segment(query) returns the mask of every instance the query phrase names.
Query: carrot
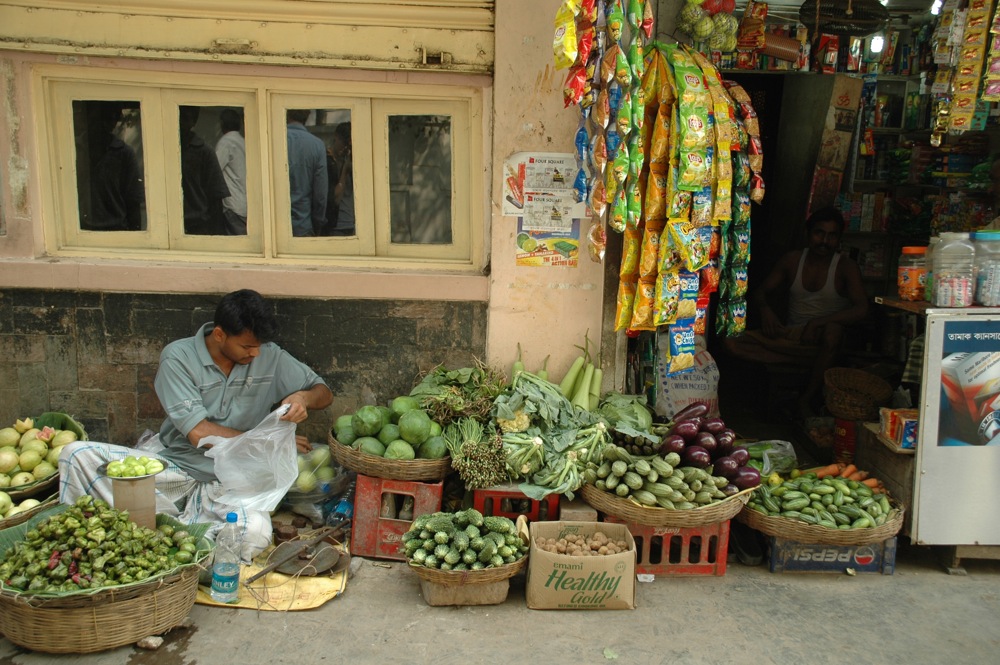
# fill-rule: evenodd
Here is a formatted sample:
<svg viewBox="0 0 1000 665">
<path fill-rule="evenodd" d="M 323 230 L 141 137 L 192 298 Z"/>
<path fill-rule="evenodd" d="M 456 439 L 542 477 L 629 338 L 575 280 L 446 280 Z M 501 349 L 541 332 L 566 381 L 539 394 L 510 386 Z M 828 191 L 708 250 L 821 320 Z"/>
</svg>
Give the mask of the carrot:
<svg viewBox="0 0 1000 665">
<path fill-rule="evenodd" d="M 881 485 L 881 481 L 878 479 L 873 477 L 869 477 L 861 481 L 862 483 L 870 488 L 875 489 Z"/>
<path fill-rule="evenodd" d="M 840 478 L 849 478 L 851 474 L 852 474 L 858 471 L 857 467 L 853 464 L 848 464 L 840 471 Z"/>
<path fill-rule="evenodd" d="M 860 470 L 848 476 L 848 480 L 862 481 L 868 478 L 870 474 L 866 471 Z"/>
<path fill-rule="evenodd" d="M 840 468 L 836 462 L 827 466 L 818 468 L 814 471 L 816 474 L 817 479 L 822 479 L 829 476 L 835 476 L 840 473 Z"/>
</svg>

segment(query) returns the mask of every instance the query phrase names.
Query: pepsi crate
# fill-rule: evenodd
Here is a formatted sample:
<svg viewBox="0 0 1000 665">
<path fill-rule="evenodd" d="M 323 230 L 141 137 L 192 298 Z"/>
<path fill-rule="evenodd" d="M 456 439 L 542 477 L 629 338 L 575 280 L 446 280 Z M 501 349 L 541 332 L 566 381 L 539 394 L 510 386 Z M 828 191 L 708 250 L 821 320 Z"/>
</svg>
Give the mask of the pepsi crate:
<svg viewBox="0 0 1000 665">
<path fill-rule="evenodd" d="M 894 536 L 882 542 L 858 546 L 848 545 L 809 544 L 772 536 L 769 540 L 770 552 L 770 569 L 771 573 L 795 572 L 828 573 L 844 573 L 850 568 L 857 573 L 879 573 L 889 575 L 893 574 L 898 540 Z"/>
</svg>

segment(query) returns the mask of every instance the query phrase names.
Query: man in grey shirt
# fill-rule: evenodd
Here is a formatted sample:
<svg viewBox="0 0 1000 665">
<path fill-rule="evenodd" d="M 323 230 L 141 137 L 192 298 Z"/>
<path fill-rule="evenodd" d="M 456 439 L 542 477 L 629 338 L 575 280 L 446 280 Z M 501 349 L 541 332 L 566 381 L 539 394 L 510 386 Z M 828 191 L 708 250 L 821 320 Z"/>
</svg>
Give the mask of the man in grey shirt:
<svg viewBox="0 0 1000 665">
<path fill-rule="evenodd" d="M 310 114 L 309 109 L 288 109 L 287 114 L 287 134 L 292 230 L 294 236 L 317 236 L 325 224 L 329 184 L 328 180 L 326 147 L 321 139 L 311 134 L 304 125 Z"/>
<path fill-rule="evenodd" d="M 219 303 L 213 323 L 204 324 L 195 336 L 170 343 L 162 352 L 154 390 L 167 414 L 158 437 L 165 449 L 158 455 L 166 461 L 166 470 L 156 476 L 157 511 L 175 515 L 184 523 L 213 521 L 212 535 L 221 527 L 227 513 L 236 510 L 243 530 L 243 559 L 248 561 L 272 542 L 269 513 L 223 504 L 218 498 L 225 493 L 214 472 L 214 463 L 197 444 L 206 436 L 234 437 L 257 426 L 277 402 L 290 408 L 281 419 L 297 423 L 307 420 L 309 410 L 326 408 L 332 401 L 332 392 L 315 372 L 270 341 L 277 331 L 277 320 L 259 293 L 248 289 L 227 294 Z M 112 460 L 149 453 L 107 443 L 82 441 L 65 448 L 60 457 L 60 501 L 68 503 L 85 493 L 113 502 L 110 482 L 96 473 L 98 466 Z M 297 438 L 296 445 L 302 453 L 310 449 L 308 442 Z"/>
</svg>

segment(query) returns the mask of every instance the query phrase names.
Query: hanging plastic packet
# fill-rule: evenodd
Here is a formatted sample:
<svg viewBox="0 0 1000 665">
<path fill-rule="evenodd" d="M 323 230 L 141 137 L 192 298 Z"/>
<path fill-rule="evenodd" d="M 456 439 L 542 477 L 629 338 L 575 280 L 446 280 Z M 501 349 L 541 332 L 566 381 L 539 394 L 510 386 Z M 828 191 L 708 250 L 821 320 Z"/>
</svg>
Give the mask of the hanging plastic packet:
<svg viewBox="0 0 1000 665">
<path fill-rule="evenodd" d="M 643 246 L 643 242 L 644 230 L 642 226 L 634 228 L 626 228 L 623 233 L 622 255 L 619 272 L 619 279 L 629 281 L 637 281 L 639 276 L 640 266 L 640 258 Z"/>
<path fill-rule="evenodd" d="M 577 59 L 576 13 L 578 13 L 580 4 L 579 0 L 565 0 L 557 11 L 554 21 L 555 29 L 553 41 L 553 50 L 556 68 L 561 69 L 571 66 Z"/>
<path fill-rule="evenodd" d="M 739 335 L 745 332 L 746 328 L 746 303 L 745 299 L 728 300 L 725 305 L 727 309 L 726 335 L 731 336 Z"/>
<path fill-rule="evenodd" d="M 661 274 L 671 270 L 675 271 L 683 267 L 683 260 L 680 254 L 677 250 L 674 244 L 675 241 L 670 229 L 670 225 L 668 221 L 661 233 L 658 258 L 659 262 L 658 269 Z"/>
<path fill-rule="evenodd" d="M 648 176 L 647 180 L 643 210 L 644 219 L 648 221 L 652 219 L 666 219 L 667 215 L 666 196 L 666 184 L 667 176 L 656 172 L 651 169 Z"/>
<path fill-rule="evenodd" d="M 624 187 L 617 190 L 616 195 L 611 205 L 611 210 L 609 224 L 614 231 L 621 233 L 627 226 L 628 211 L 627 198 Z"/>
<path fill-rule="evenodd" d="M 666 220 L 655 220 L 643 224 L 639 270 L 639 278 L 646 278 L 654 277 L 658 274 L 659 251 L 660 237 L 666 224 Z"/>
<path fill-rule="evenodd" d="M 603 262 L 606 251 L 606 234 L 603 225 L 600 220 L 595 220 L 591 225 L 590 229 L 587 236 L 588 240 L 588 252 L 590 257 L 593 262 L 599 263 Z"/>
<path fill-rule="evenodd" d="M 636 179 L 631 179 L 626 184 L 627 213 L 626 222 L 628 226 L 635 226 L 639 224 L 642 219 L 642 198 L 641 189 Z"/>
<path fill-rule="evenodd" d="M 645 72 L 645 62 L 642 51 L 642 47 L 638 40 L 634 40 L 629 45 L 626 56 L 630 69 L 631 76 L 633 80 L 641 80 Z"/>
<path fill-rule="evenodd" d="M 612 43 L 605 51 L 601 59 L 600 70 L 600 79 L 606 86 L 616 79 L 615 78 L 617 57 L 621 49 L 618 44 Z"/>
<path fill-rule="evenodd" d="M 614 127 L 609 127 L 606 132 L 605 138 L 606 144 L 606 153 L 609 161 L 613 161 L 617 155 L 619 148 L 622 144 L 621 136 Z"/>
<path fill-rule="evenodd" d="M 645 120 L 647 113 L 647 109 L 646 105 L 647 99 L 645 91 L 640 86 L 634 89 L 633 95 L 631 120 L 633 127 L 638 130 L 642 130 L 645 124 Z"/>
<path fill-rule="evenodd" d="M 677 320 L 692 318 L 695 316 L 696 306 L 700 282 L 699 277 L 699 272 L 681 271 L 678 273 L 680 288 L 680 299 L 677 311 Z"/>
<path fill-rule="evenodd" d="M 613 171 L 615 179 L 619 186 L 623 185 L 628 177 L 630 166 L 630 160 L 628 148 L 624 143 L 619 147 L 611 167 Z"/>
<path fill-rule="evenodd" d="M 731 242 L 731 252 L 726 261 L 730 264 L 741 264 L 745 265 L 749 264 L 750 258 L 750 231 L 748 226 L 743 228 L 733 225 L 730 230 Z"/>
<path fill-rule="evenodd" d="M 588 163 L 588 159 L 590 148 L 590 136 L 587 130 L 585 123 L 581 117 L 581 122 L 575 135 L 574 140 L 575 154 L 578 167 L 582 168 L 584 164 Z"/>
<path fill-rule="evenodd" d="M 670 124 L 672 116 L 672 104 L 660 104 L 652 129 L 652 136 L 649 153 L 649 166 L 651 171 L 664 174 L 669 170 L 670 151 Z"/>
<path fill-rule="evenodd" d="M 762 145 L 759 137 L 751 134 L 748 138 L 748 154 L 751 170 L 755 173 L 759 174 L 762 170 L 763 152 Z"/>
<path fill-rule="evenodd" d="M 574 191 L 576 203 L 586 203 L 590 199 L 589 184 L 589 180 L 586 171 L 582 168 L 577 170 L 576 176 L 574 180 Z"/>
<path fill-rule="evenodd" d="M 620 281 L 616 302 L 615 330 L 618 331 L 628 328 L 632 320 L 636 294 L 637 282 L 632 282 Z"/>
<path fill-rule="evenodd" d="M 627 0 L 626 16 L 626 20 L 630 28 L 633 33 L 637 32 L 643 19 L 643 0 Z"/>
<path fill-rule="evenodd" d="M 670 358 L 666 374 L 670 376 L 694 370 L 695 339 L 693 318 L 682 320 L 668 326 L 669 346 Z"/>
<path fill-rule="evenodd" d="M 674 246 L 681 256 L 686 269 L 693 272 L 698 270 L 706 265 L 708 258 L 708 247 L 701 242 L 697 229 L 689 220 L 668 220 L 668 227 L 672 234 Z"/>
<path fill-rule="evenodd" d="M 628 177 L 634 180 L 638 179 L 639 175 L 642 170 L 645 159 L 642 140 L 641 130 L 633 133 L 628 142 L 628 157 L 629 161 L 628 170 Z"/>
<path fill-rule="evenodd" d="M 621 40 L 625 24 L 625 16 L 619 0 L 613 0 L 610 4 L 610 11 L 606 9 L 606 22 L 608 34 L 613 42 L 617 43 Z"/>
<path fill-rule="evenodd" d="M 583 66 L 573 66 L 570 70 L 564 85 L 564 107 L 568 107 L 575 104 L 579 103 L 584 94 L 585 88 L 588 84 L 586 76 L 586 68 Z"/>
<path fill-rule="evenodd" d="M 641 278 L 636 286 L 635 301 L 632 314 L 632 318 L 628 327 L 633 330 L 655 330 L 654 313 L 656 278 Z"/>
<path fill-rule="evenodd" d="M 583 20 L 596 25 L 598 18 L 598 4 L 597 0 L 581 0 L 580 7 L 579 19 Z"/>
<path fill-rule="evenodd" d="M 622 98 L 616 113 L 616 125 L 618 132 L 623 138 L 628 136 L 632 131 L 632 97 L 630 92 L 626 91 Z"/>
<path fill-rule="evenodd" d="M 652 38 L 654 23 L 654 19 L 653 0 L 645 0 L 643 11 L 643 16 L 640 28 L 642 32 L 647 40 Z"/>
<path fill-rule="evenodd" d="M 614 163 L 607 166 L 604 172 L 604 185 L 605 201 L 609 204 L 613 205 L 621 188 L 615 173 Z"/>
<path fill-rule="evenodd" d="M 692 194 L 690 221 L 694 227 L 710 227 L 712 222 L 713 203 L 712 198 L 712 190 L 709 186 Z"/>
<path fill-rule="evenodd" d="M 748 157 L 745 152 L 732 152 L 732 183 L 735 197 L 736 192 L 742 189 L 748 189 L 750 184 L 751 172 Z M 735 210 L 732 214 L 735 215 Z"/>
<path fill-rule="evenodd" d="M 677 321 L 677 313 L 680 300 L 680 283 L 679 272 L 676 268 L 669 270 L 661 270 L 657 276 L 655 292 L 654 323 L 658 326 L 666 325 Z"/>
<path fill-rule="evenodd" d="M 720 282 L 720 270 L 718 258 L 710 258 L 708 262 L 699 272 L 700 279 L 698 297 L 706 296 L 718 291 Z"/>
<path fill-rule="evenodd" d="M 591 178 L 590 189 L 590 195 L 589 204 L 593 214 L 599 217 L 603 217 L 607 209 L 607 202 L 605 196 L 605 189 L 603 177 L 599 175 Z"/>
<path fill-rule="evenodd" d="M 764 180 L 760 174 L 754 173 L 751 178 L 750 197 L 753 202 L 760 204 L 764 200 L 765 189 Z"/>
<path fill-rule="evenodd" d="M 708 311 L 710 304 L 710 298 L 707 296 L 699 296 L 697 300 L 696 313 L 693 326 L 695 335 L 706 335 L 708 315 Z"/>
<path fill-rule="evenodd" d="M 626 89 L 631 87 L 633 80 L 632 68 L 626 53 L 622 48 L 618 48 L 615 55 L 615 78 L 620 85 Z"/>
<path fill-rule="evenodd" d="M 595 133 L 591 143 L 590 151 L 590 155 L 593 166 L 594 175 L 601 175 L 605 171 L 607 160 L 607 153 L 606 140 L 603 133 Z"/>
<path fill-rule="evenodd" d="M 595 39 L 596 31 L 593 25 L 585 25 L 578 24 L 577 29 L 577 62 L 581 64 L 585 64 L 589 61 Z"/>
<path fill-rule="evenodd" d="M 738 226 L 744 226 L 750 223 L 751 215 L 751 206 L 749 194 L 744 191 L 738 190 L 733 193 L 733 208 L 732 221 Z"/>
</svg>

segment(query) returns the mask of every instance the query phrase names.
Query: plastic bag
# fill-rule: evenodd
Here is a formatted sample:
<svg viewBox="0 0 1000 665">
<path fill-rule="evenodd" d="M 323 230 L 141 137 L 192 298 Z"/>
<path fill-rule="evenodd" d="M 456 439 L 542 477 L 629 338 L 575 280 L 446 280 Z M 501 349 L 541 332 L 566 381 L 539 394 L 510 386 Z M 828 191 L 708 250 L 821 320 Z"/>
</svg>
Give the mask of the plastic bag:
<svg viewBox="0 0 1000 665">
<path fill-rule="evenodd" d="M 295 436 L 296 426 L 294 422 L 278 420 L 290 407 L 285 404 L 267 415 L 254 429 L 232 438 L 206 437 L 200 441 L 199 446 L 211 444 L 205 455 L 215 460 L 215 473 L 226 492 L 218 499 L 224 503 L 241 506 L 248 510 L 270 511 L 276 509 L 298 476 Z"/>
<path fill-rule="evenodd" d="M 791 442 L 779 440 L 772 440 L 752 443 L 746 446 L 753 460 L 759 453 L 762 464 L 761 474 L 766 476 L 773 472 L 785 476 L 797 467 L 797 457 L 793 446 Z"/>
</svg>

